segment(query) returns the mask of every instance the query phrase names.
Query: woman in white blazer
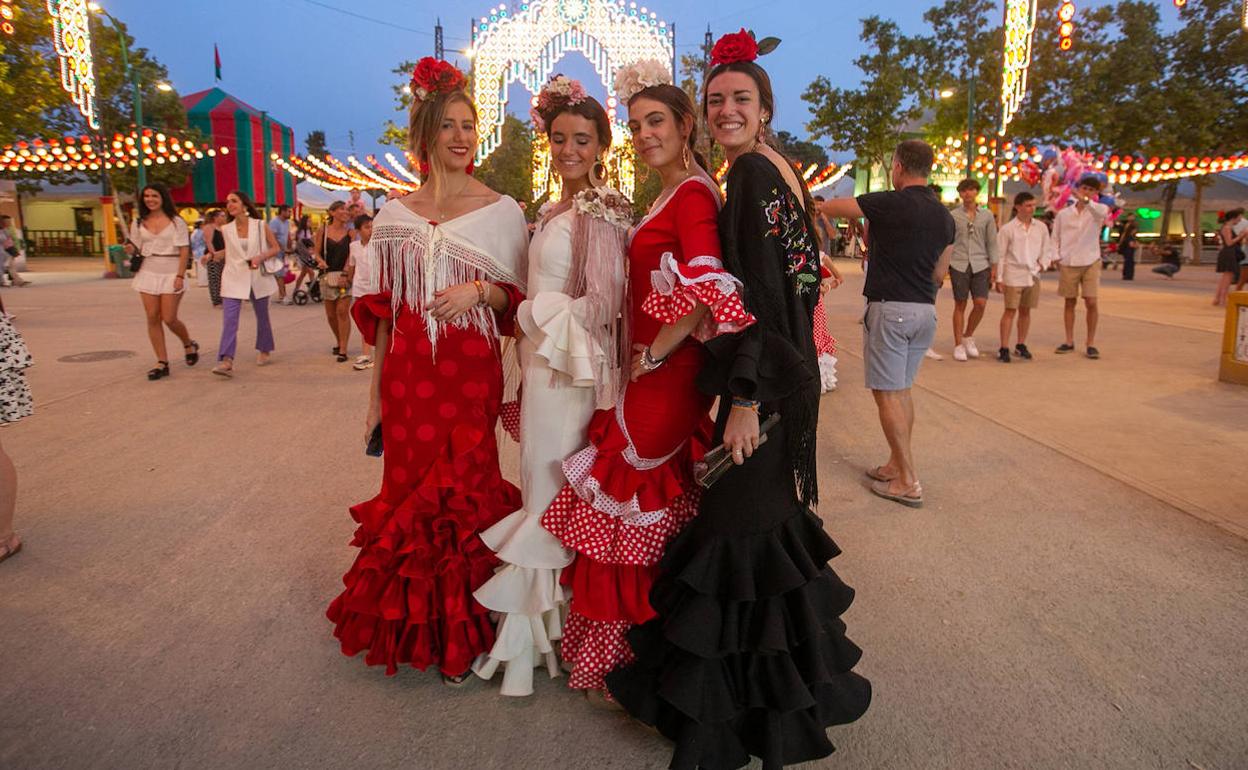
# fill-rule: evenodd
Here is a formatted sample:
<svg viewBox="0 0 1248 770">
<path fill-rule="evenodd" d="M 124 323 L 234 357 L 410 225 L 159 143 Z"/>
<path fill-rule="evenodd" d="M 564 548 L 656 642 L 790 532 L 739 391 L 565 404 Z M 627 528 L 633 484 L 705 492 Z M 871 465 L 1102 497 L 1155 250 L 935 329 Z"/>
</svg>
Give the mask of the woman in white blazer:
<svg viewBox="0 0 1248 770">
<path fill-rule="evenodd" d="M 276 278 L 265 267 L 265 262 L 281 252 L 272 231 L 265 225 L 247 194 L 236 190 L 227 195 L 226 211 L 231 220 L 223 227 L 225 246 L 225 259 L 221 283 L 221 294 L 224 306 L 223 330 L 218 355 L 218 364 L 211 372 L 226 378 L 232 377 L 241 309 L 244 300 L 251 300 L 257 323 L 257 366 L 266 365 L 275 346 L 269 316 L 269 297 L 277 292 Z"/>
</svg>

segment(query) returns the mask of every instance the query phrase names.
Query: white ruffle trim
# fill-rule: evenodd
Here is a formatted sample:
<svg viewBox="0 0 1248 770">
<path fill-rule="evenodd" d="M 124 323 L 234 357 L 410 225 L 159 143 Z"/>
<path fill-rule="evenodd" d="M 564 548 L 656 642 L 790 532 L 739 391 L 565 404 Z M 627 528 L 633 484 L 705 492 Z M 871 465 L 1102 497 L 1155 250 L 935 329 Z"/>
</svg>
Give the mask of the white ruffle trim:
<svg viewBox="0 0 1248 770">
<path fill-rule="evenodd" d="M 667 508 L 651 511 L 641 511 L 638 495 L 634 494 L 629 501 L 618 501 L 603 490 L 598 480 L 592 475 L 591 470 L 598 455 L 596 447 L 592 443 L 583 449 L 567 458 L 563 463 L 564 475 L 580 499 L 599 512 L 622 520 L 624 524 L 638 526 L 649 526 L 662 520 L 669 513 Z"/>
<path fill-rule="evenodd" d="M 520 304 L 517 310 L 517 320 L 526 335 L 534 344 L 536 354 L 546 360 L 550 368 L 569 376 L 574 386 L 583 387 L 593 386 L 597 380 L 596 362 L 602 361 L 605 354 L 573 313 L 573 299 L 561 292 L 541 292 Z"/>
<path fill-rule="evenodd" d="M 824 353 L 818 356 L 818 363 L 821 381 L 821 392 L 826 393 L 837 389 L 837 375 L 836 371 L 837 359 L 834 355 Z"/>
</svg>

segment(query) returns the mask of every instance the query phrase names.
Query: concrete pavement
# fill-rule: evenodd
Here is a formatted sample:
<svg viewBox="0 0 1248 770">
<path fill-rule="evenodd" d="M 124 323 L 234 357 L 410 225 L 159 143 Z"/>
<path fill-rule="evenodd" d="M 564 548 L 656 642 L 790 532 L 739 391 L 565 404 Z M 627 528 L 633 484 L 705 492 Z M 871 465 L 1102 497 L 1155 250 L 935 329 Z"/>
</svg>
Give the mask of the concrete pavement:
<svg viewBox="0 0 1248 770">
<path fill-rule="evenodd" d="M 233 382 L 208 375 L 220 320 L 201 289 L 188 296 L 184 317 L 204 347 L 201 366 L 153 384 L 141 377 L 150 362 L 138 300 L 125 282 L 90 282 L 3 293 L 39 363 L 30 373 L 37 415 L 0 432 L 20 471 L 18 527 L 28 543 L 23 553 L 0 566 L 0 768 L 666 767 L 667 743 L 617 714 L 593 709 L 558 681 L 539 677 L 532 699 L 502 700 L 491 683 L 448 692 L 433 675 L 406 670 L 392 679 L 340 655 L 323 612 L 351 559 L 349 505 L 374 494 L 381 465 L 361 453 L 365 375 L 333 362 L 322 308 L 274 308 L 278 352 L 273 366 L 257 370 L 243 354 Z M 838 754 L 810 768 L 1239 768 L 1248 766 L 1248 660 L 1248 542 L 1234 534 L 1243 508 L 1243 391 L 1212 384 L 1215 340 L 1209 331 L 1114 315 L 1114 288 L 1106 294 L 1100 361 L 1051 355 L 1060 306 L 1046 289 L 1032 341 L 1038 359 L 1028 364 L 929 362 L 919 377 L 916 452 L 930 505 L 918 512 L 875 499 L 864 490 L 862 469 L 883 459 L 883 444 L 869 394 L 860 387 L 857 275 L 830 303 L 831 331 L 842 340 L 841 389 L 823 400 L 820 431 L 821 515 L 845 552 L 833 565 L 860 593 L 845 619 L 865 654 L 860 669 L 876 685 L 875 703 L 861 722 L 832 731 Z M 1124 289 L 1123 306 L 1189 308 L 1174 287 Z M 1000 310 L 996 301 L 979 340 L 990 339 Z M 240 350 L 248 349 L 254 327 L 245 310 Z M 503 465 L 514 479 L 515 453 L 510 447 Z M 945 352 L 947 297 L 940 308 Z"/>
</svg>

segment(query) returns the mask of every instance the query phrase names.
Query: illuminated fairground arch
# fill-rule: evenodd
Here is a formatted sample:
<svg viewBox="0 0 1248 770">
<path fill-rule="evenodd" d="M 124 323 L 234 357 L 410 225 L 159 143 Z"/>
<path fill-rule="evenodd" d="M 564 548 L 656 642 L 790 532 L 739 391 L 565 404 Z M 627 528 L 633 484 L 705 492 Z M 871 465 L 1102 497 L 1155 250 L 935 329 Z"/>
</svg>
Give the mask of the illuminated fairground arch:
<svg viewBox="0 0 1248 770">
<path fill-rule="evenodd" d="M 529 0 L 514 15 L 502 4 L 474 24 L 472 49 L 474 97 L 482 130 L 476 161 L 483 162 L 500 144 L 508 99 L 507 90 L 514 82 L 522 85 L 533 98 L 554 73 L 558 64 L 568 53 L 579 52 L 592 64 L 608 94 L 605 105 L 614 128 L 612 157 L 607 160 L 612 181 L 626 194 L 631 196 L 633 187 L 633 160 L 625 126 L 617 117 L 612 85 L 619 67 L 644 59 L 654 59 L 666 63 L 671 71 L 674 54 L 674 29 L 647 8 L 614 0 Z M 534 136 L 534 199 L 539 198 L 549 190 L 549 150 L 544 136 Z"/>
</svg>

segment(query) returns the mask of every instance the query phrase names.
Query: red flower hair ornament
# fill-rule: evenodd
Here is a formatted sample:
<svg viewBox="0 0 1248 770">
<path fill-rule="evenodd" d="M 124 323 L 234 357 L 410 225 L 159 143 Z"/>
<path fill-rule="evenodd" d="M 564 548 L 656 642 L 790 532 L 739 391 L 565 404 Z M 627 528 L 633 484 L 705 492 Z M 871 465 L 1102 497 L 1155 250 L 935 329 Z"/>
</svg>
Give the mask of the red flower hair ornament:
<svg viewBox="0 0 1248 770">
<path fill-rule="evenodd" d="M 753 32 L 742 28 L 736 33 L 729 33 L 722 36 L 715 44 L 711 52 L 711 65 L 716 66 L 744 62 L 754 62 L 758 57 L 772 53 L 781 42 L 779 38 L 769 37 L 757 42 Z"/>
<path fill-rule="evenodd" d="M 410 86 L 413 100 L 423 102 L 432 95 L 465 89 L 466 79 L 463 73 L 449 62 L 431 57 L 425 57 L 419 60 L 413 72 Z"/>
</svg>

